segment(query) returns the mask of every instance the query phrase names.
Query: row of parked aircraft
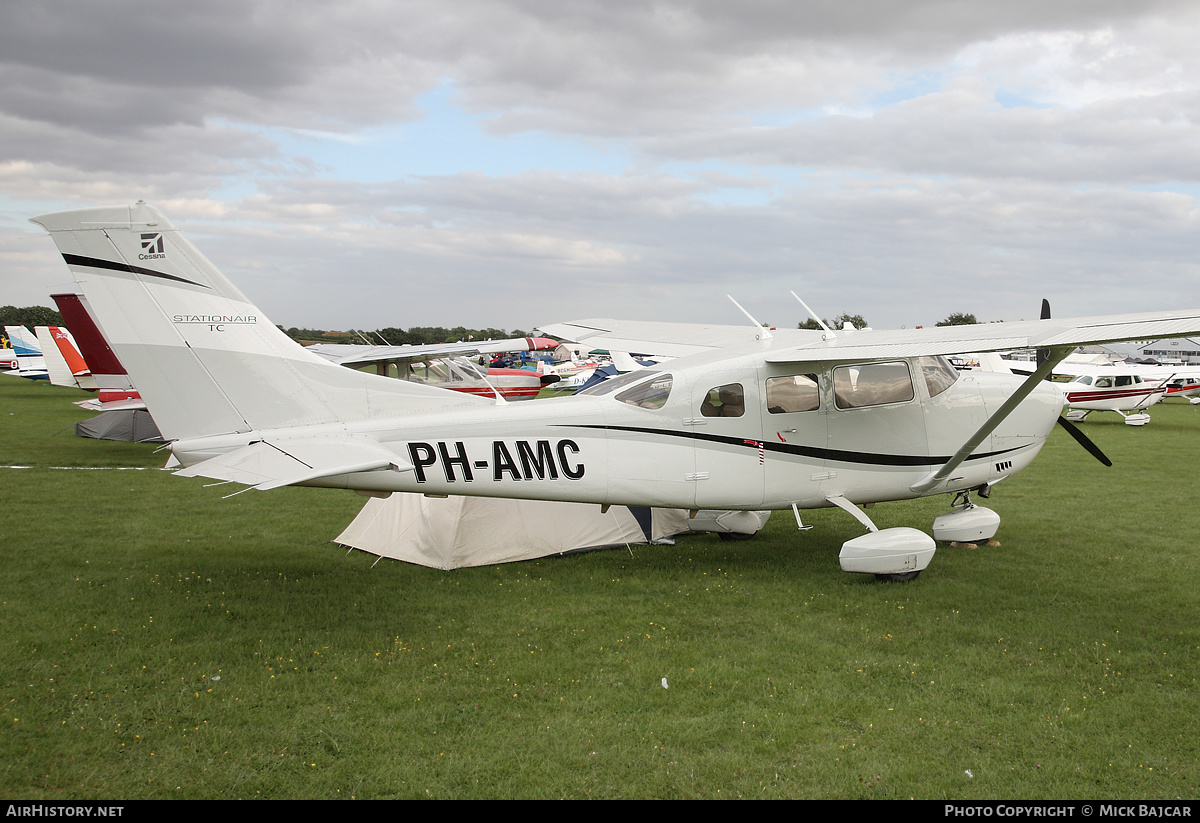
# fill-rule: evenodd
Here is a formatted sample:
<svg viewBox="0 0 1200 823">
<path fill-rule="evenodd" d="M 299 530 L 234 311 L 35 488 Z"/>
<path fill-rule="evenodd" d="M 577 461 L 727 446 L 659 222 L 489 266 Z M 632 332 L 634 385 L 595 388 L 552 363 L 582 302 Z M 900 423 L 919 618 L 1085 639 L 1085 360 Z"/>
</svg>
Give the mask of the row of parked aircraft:
<svg viewBox="0 0 1200 823">
<path fill-rule="evenodd" d="M 499 396 L 505 400 L 521 400 L 535 398 L 543 387 L 557 380 L 555 376 L 524 369 L 490 367 L 474 361 L 470 357 L 553 350 L 559 346 L 558 341 L 543 337 L 525 337 L 500 340 L 467 341 L 416 346 L 315 344 L 307 349 L 336 364 L 353 368 L 374 366 L 378 374 L 491 398 Z"/>
<path fill-rule="evenodd" d="M 1056 368 L 1056 374 L 1072 377 L 1068 382 L 1060 384 L 1066 400 L 1067 418 L 1076 422 L 1084 421 L 1093 411 L 1114 412 L 1122 416 L 1127 425 L 1143 426 L 1151 419 L 1146 409 L 1168 397 L 1186 397 L 1193 405 L 1200 405 L 1200 367 L 1174 365 L 1170 366 L 1123 363 L 1097 364 L 1088 360 L 1073 360 L 1069 358 Z M 1030 374 L 1035 366 L 1031 363 L 1010 362 L 1011 371 Z"/>
<path fill-rule="evenodd" d="M 380 496 L 395 492 L 569 501 L 595 504 L 746 511 L 790 509 L 802 529 L 801 509 L 837 506 L 861 521 L 867 533 L 842 545 L 842 568 L 894 578 L 912 577 L 928 565 L 938 540 L 982 540 L 994 536 L 1000 517 L 972 501 L 1032 462 L 1056 424 L 1086 438 L 1060 416 L 1067 398 L 1045 379 L 1078 345 L 1200 334 L 1200 310 L 893 331 L 769 330 L 762 327 L 580 321 L 562 336 L 614 350 L 657 353 L 679 359 L 622 375 L 574 396 L 510 404 L 347 369 L 291 342 L 153 206 L 134 204 L 45 214 L 32 220 L 50 233 L 106 337 L 152 411 L 183 477 L 201 476 L 263 490 L 293 485 L 345 488 Z M 878 529 L 860 506 L 946 493 L 955 501 L 928 534 L 912 527 Z M 1045 353 L 1029 376 L 957 371 L 946 356 L 1024 348 Z"/>
<path fill-rule="evenodd" d="M 524 369 L 488 368 L 466 358 L 498 353 L 533 352 L 556 348 L 559 342 L 543 337 L 409 346 L 386 346 L 317 344 L 308 348 L 331 362 L 352 368 L 373 365 L 380 374 L 480 396 L 514 400 L 536 397 L 544 385 L 555 383 L 558 377 Z M 129 377 L 94 320 L 81 294 L 52 294 L 66 322 L 82 333 L 79 343 L 67 328 L 52 326 L 37 327 L 32 335 L 24 326 L 5 326 L 5 331 L 14 346 L 12 368 L 7 374 L 34 379 L 48 379 L 51 383 L 98 392 L 98 398 L 78 404 L 86 408 L 99 411 L 146 408 Z"/>
</svg>

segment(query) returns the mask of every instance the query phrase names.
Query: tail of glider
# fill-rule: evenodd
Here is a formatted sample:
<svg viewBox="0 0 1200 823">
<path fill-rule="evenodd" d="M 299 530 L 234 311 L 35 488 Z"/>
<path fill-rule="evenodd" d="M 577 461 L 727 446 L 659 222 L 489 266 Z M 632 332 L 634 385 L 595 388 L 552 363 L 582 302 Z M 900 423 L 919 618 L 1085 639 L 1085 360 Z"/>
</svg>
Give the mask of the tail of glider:
<svg viewBox="0 0 1200 823">
<path fill-rule="evenodd" d="M 279 330 L 156 209 L 141 202 L 131 206 L 99 207 L 46 214 L 32 219 L 51 234 L 104 334 L 140 392 L 166 440 L 305 425 L 331 424 L 481 402 L 472 398 L 338 367 L 304 350 Z"/>
</svg>

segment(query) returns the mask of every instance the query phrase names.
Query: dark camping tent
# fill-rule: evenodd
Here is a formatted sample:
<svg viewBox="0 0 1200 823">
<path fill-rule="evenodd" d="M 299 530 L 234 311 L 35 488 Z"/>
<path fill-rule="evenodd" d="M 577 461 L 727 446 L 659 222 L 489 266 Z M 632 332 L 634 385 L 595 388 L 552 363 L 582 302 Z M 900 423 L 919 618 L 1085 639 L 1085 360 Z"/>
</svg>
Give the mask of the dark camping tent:
<svg viewBox="0 0 1200 823">
<path fill-rule="evenodd" d="M 165 442 L 150 414 L 144 410 L 116 410 L 103 413 L 91 419 L 77 423 L 75 427 L 75 436 L 99 439 L 140 442 Z"/>
</svg>

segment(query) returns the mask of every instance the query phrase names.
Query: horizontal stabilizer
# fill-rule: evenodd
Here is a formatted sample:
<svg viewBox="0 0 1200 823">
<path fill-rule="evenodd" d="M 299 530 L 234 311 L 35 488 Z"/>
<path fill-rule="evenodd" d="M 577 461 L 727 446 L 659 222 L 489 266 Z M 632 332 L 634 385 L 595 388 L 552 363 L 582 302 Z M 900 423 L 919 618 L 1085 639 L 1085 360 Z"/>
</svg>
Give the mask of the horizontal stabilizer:
<svg viewBox="0 0 1200 823">
<path fill-rule="evenodd" d="M 338 475 L 389 468 L 396 471 L 410 471 L 413 467 L 377 441 L 366 438 L 305 438 L 264 440 L 175 472 L 178 476 L 189 477 L 199 476 L 249 485 L 261 491 Z"/>
<path fill-rule="evenodd" d="M 94 398 L 84 401 L 75 401 L 75 405 L 87 410 L 100 412 L 111 411 L 147 410 L 145 403 L 138 397 L 106 401 Z"/>
</svg>

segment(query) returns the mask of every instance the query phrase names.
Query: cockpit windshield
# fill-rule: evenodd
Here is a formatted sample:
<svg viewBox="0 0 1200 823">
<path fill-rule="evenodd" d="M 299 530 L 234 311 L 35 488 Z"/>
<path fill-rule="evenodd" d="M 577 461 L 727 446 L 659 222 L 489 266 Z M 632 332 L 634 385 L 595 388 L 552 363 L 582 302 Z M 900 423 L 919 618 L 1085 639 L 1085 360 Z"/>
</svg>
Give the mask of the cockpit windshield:
<svg viewBox="0 0 1200 823">
<path fill-rule="evenodd" d="M 922 356 L 919 361 L 930 398 L 935 397 L 947 389 L 959 379 L 959 373 L 947 357 L 933 356 Z"/>
<path fill-rule="evenodd" d="M 647 409 L 658 409 L 664 405 L 670 393 L 673 382 L 671 374 L 654 371 L 638 370 L 605 381 L 580 393 L 581 395 L 602 396 L 617 392 L 615 400 Z"/>
</svg>

